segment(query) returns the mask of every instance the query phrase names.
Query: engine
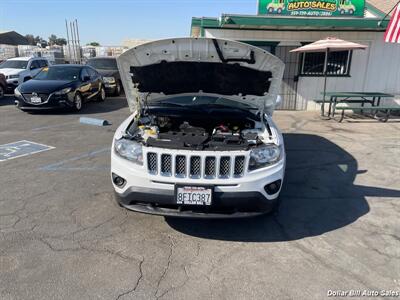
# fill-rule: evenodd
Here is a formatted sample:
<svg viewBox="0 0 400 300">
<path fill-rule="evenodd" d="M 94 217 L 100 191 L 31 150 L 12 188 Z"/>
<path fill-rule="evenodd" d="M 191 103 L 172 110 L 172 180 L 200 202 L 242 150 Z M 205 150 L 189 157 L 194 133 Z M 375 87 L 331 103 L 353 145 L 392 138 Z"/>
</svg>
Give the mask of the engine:
<svg viewBox="0 0 400 300">
<path fill-rule="evenodd" d="M 228 116 L 200 115 L 188 116 L 167 116 L 150 114 L 138 118 L 137 123 L 132 134 L 136 140 L 142 142 L 145 146 L 172 149 L 203 150 L 225 151 L 246 150 L 262 143 L 265 138 L 266 127 L 255 115 L 252 119 L 248 116 L 238 116 L 234 114 Z"/>
</svg>

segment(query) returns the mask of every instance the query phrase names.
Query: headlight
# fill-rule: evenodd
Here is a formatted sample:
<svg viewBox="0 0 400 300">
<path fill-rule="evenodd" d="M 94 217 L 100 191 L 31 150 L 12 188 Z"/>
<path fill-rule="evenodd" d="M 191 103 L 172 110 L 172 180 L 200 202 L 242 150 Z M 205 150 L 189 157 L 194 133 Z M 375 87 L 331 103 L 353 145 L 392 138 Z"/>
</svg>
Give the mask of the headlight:
<svg viewBox="0 0 400 300">
<path fill-rule="evenodd" d="M 105 83 L 112 83 L 110 84 L 115 83 L 115 78 L 113 77 L 103 77 L 104 84 Z"/>
<path fill-rule="evenodd" d="M 63 89 L 54 93 L 56 95 L 64 95 L 69 93 L 72 89 L 73 88 L 67 88 Z"/>
<path fill-rule="evenodd" d="M 22 96 L 20 90 L 19 92 L 19 88 L 18 87 L 14 89 L 14 93 L 15 97 L 21 97 Z"/>
<path fill-rule="evenodd" d="M 270 165 L 276 162 L 280 159 L 281 155 L 281 150 L 279 146 L 272 144 L 268 145 L 264 145 L 253 149 L 250 154 L 249 169 L 249 170 L 253 170 L 264 167 L 268 165 Z"/>
<path fill-rule="evenodd" d="M 122 138 L 118 140 L 115 140 L 114 146 L 116 153 L 117 153 L 122 157 L 136 163 L 140 165 L 143 165 L 143 158 L 142 145 L 136 142 Z"/>
<path fill-rule="evenodd" d="M 8 78 L 11 79 L 19 78 L 19 75 L 9 75 Z"/>
</svg>

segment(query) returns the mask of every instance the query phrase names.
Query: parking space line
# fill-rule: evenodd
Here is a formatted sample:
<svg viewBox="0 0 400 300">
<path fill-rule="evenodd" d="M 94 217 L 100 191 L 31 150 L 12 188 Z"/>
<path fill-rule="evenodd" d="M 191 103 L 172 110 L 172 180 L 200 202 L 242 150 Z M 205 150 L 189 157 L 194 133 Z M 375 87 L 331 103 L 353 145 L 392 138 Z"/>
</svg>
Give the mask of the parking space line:
<svg viewBox="0 0 400 300">
<path fill-rule="evenodd" d="M 60 127 L 67 125 L 73 124 L 76 122 L 64 122 L 66 123 L 62 123 L 53 125 L 44 126 L 31 129 L 33 131 L 39 131 L 45 129 L 55 128 Z"/>
<path fill-rule="evenodd" d="M 16 142 L 0 145 L 0 162 L 9 160 L 26 156 L 50 150 L 56 148 L 54 147 L 39 143 L 29 141 L 25 140 L 21 140 Z"/>
<path fill-rule="evenodd" d="M 46 171 L 82 171 L 107 170 L 110 168 L 105 166 L 97 167 L 66 167 L 63 165 L 73 162 L 86 158 L 91 158 L 96 156 L 99 154 L 110 151 L 110 147 L 106 147 L 108 148 L 103 148 L 101 149 L 88 152 L 75 157 L 74 157 L 54 163 L 39 168 L 39 170 Z"/>
</svg>

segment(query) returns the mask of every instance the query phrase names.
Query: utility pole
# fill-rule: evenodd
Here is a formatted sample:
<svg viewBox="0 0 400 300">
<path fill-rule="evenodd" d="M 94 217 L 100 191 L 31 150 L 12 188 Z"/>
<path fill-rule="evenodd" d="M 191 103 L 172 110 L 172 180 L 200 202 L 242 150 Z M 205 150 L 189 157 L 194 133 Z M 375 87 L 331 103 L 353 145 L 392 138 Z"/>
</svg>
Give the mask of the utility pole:
<svg viewBox="0 0 400 300">
<path fill-rule="evenodd" d="M 74 63 L 77 63 L 78 62 L 77 47 L 76 41 L 75 30 L 74 22 L 70 22 L 70 24 L 72 35 L 73 42 L 74 54 Z"/>
<path fill-rule="evenodd" d="M 68 22 L 69 21 L 65 20 L 66 24 L 67 36 L 67 42 L 70 59 L 71 62 L 76 64 L 77 63 L 82 63 L 81 55 L 80 40 L 79 36 L 78 23 L 77 19 L 73 19 L 75 20 L 69 22 L 69 26 L 68 27 Z"/>
<path fill-rule="evenodd" d="M 80 63 L 82 63 L 81 54 L 80 56 L 81 52 L 80 54 L 81 49 L 80 44 L 80 39 L 79 35 L 78 22 L 76 18 L 75 20 L 76 28 L 77 40 L 79 52 Z"/>
<path fill-rule="evenodd" d="M 69 36 L 69 33 L 68 22 L 65 18 L 66 31 L 67 35 L 67 46 L 69 58 L 69 63 L 71 60 L 72 56 L 71 47 L 70 43 L 71 43 Z"/>
</svg>

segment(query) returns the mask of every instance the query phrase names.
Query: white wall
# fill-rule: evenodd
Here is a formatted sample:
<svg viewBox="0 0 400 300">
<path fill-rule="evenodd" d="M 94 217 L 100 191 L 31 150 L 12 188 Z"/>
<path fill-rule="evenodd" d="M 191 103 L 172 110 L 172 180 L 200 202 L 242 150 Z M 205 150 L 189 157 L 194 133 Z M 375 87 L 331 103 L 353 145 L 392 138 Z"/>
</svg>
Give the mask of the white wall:
<svg viewBox="0 0 400 300">
<path fill-rule="evenodd" d="M 384 32 L 334 32 L 330 31 L 326 32 L 320 31 L 267 31 L 214 29 L 210 29 L 206 31 L 206 37 L 216 37 L 240 40 L 263 41 L 276 41 L 288 43 L 309 42 L 315 41 L 329 36 L 333 36 L 346 40 L 362 43 L 370 47 L 366 50 L 356 50 L 353 54 L 350 72 L 350 77 L 328 77 L 327 84 L 327 91 L 351 91 L 382 92 L 394 94 L 400 99 L 400 44 L 392 44 L 384 43 L 383 38 Z M 300 77 L 298 85 L 298 101 L 307 101 L 307 110 L 319 109 L 318 105 L 310 100 L 321 99 L 321 93 L 323 89 L 323 77 Z"/>
</svg>

